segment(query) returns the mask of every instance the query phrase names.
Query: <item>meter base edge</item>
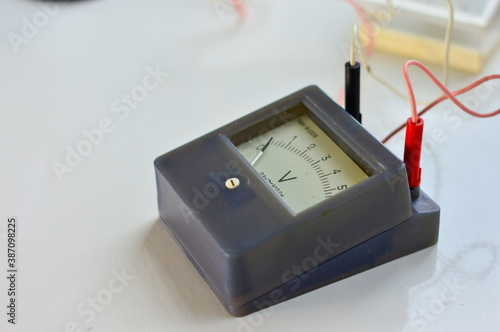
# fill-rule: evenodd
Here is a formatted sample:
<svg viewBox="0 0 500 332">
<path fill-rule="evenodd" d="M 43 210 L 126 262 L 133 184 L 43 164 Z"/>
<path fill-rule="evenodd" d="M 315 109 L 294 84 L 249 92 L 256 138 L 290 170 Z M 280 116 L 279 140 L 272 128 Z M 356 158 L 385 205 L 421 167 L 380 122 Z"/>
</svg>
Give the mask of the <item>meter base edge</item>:
<svg viewBox="0 0 500 332">
<path fill-rule="evenodd" d="M 440 210 L 439 206 L 421 190 L 419 197 L 412 201 L 413 214 L 410 218 L 395 226 L 356 246 L 304 273 L 244 305 L 236 307 L 223 303 L 231 315 L 240 317 L 285 301 L 332 283 L 373 268 L 431 246 L 437 243 L 438 238 Z"/>
</svg>

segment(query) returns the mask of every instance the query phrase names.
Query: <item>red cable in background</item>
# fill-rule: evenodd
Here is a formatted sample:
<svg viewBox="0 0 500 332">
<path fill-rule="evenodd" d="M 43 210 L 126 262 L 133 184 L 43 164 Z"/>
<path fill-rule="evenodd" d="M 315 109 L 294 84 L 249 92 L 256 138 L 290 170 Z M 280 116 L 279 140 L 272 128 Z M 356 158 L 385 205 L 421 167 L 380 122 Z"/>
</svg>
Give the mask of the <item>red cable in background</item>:
<svg viewBox="0 0 500 332">
<path fill-rule="evenodd" d="M 231 0 L 230 2 L 233 7 L 237 10 L 242 19 L 245 19 L 247 15 L 246 7 L 243 1 L 244 0 Z"/>
</svg>

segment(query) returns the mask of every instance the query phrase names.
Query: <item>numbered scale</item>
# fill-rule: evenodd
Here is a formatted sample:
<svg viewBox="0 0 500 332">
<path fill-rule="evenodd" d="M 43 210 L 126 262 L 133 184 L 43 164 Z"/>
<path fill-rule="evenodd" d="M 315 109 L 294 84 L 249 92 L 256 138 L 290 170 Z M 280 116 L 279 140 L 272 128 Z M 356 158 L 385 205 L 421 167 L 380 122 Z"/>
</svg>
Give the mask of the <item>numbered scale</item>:
<svg viewBox="0 0 500 332">
<path fill-rule="evenodd" d="M 305 114 L 295 119 L 236 147 L 259 173 L 276 191 L 295 212 L 299 212 L 329 198 L 368 177 L 360 167 L 351 159 Z"/>
<path fill-rule="evenodd" d="M 404 163 L 396 157 L 317 87 L 312 85 L 155 159 L 160 218 L 231 315 L 240 316 L 262 309 L 432 245 L 437 242 L 439 225 L 439 207 L 420 189 L 409 190 Z"/>
</svg>

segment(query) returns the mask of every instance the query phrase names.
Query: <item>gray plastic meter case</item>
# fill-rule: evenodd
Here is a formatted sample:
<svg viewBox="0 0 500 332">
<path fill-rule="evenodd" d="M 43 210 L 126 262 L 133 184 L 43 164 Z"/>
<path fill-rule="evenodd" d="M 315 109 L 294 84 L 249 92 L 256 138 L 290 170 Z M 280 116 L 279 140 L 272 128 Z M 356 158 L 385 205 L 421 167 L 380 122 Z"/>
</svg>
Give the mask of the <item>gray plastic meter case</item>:
<svg viewBox="0 0 500 332">
<path fill-rule="evenodd" d="M 309 86 L 157 158 L 155 162 L 160 218 L 196 268 L 231 314 L 241 316 L 270 306 L 430 246 L 437 242 L 439 226 L 439 207 L 423 191 L 410 193 L 404 164 L 330 98 L 316 86 Z"/>
</svg>

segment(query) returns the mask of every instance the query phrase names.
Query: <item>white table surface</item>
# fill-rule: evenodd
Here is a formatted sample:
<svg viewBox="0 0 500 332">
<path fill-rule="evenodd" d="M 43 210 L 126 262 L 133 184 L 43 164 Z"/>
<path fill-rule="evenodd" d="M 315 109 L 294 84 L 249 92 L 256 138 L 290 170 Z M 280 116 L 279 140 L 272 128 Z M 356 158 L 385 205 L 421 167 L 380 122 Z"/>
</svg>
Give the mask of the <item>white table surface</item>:
<svg viewBox="0 0 500 332">
<path fill-rule="evenodd" d="M 442 210 L 439 242 L 436 246 L 330 285 L 268 309 L 239 319 L 229 315 L 158 219 L 153 161 L 157 156 L 305 86 L 315 83 L 335 99 L 343 84 L 344 45 L 350 41 L 350 27 L 358 18 L 346 2 L 330 0 L 313 1 L 253 0 L 246 23 L 241 24 L 235 12 L 218 12 L 210 0 L 182 1 L 87 0 L 60 4 L 47 16 L 36 0 L 2 0 L 0 15 L 0 131 L 1 135 L 0 238 L 0 276 L 6 275 L 7 217 L 17 216 L 17 325 L 7 324 L 7 279 L 0 277 L 0 331 L 7 331 L 460 331 L 500 331 L 500 236 L 499 167 L 500 117 L 479 120 L 463 114 L 446 101 L 426 116 L 425 138 L 428 150 L 423 161 L 422 189 L 438 203 Z M 362 84 L 362 110 L 365 127 L 379 140 L 409 116 L 409 106 L 365 75 Z M 98 128 L 102 121 L 112 126 L 88 155 L 58 179 L 52 163 L 65 163 L 67 148 L 74 149 L 85 139 L 83 132 Z M 376 52 L 372 60 L 373 69 L 404 91 L 401 68 L 405 59 Z M 500 107 L 499 82 L 471 93 L 466 99 L 484 112 Z M 498 51 L 477 77 L 451 71 L 450 87 L 457 90 L 482 75 L 498 72 L 500 56 Z M 145 78 L 150 89 L 144 99 L 129 109 L 114 113 L 121 97 L 142 85 Z M 440 94 L 417 69 L 411 72 L 418 99 L 429 100 Z M 397 155 L 402 156 L 403 134 L 397 136 L 386 145 Z M 168 73 L 154 81 L 147 77 L 148 69 Z M 27 37 L 13 47 L 12 34 L 23 36 L 23 25 Z M 26 24 L 35 18 L 39 27 L 31 31 Z M 443 131 L 444 139 L 432 139 L 433 132 Z M 440 67 L 429 67 L 440 75 Z"/>
</svg>

